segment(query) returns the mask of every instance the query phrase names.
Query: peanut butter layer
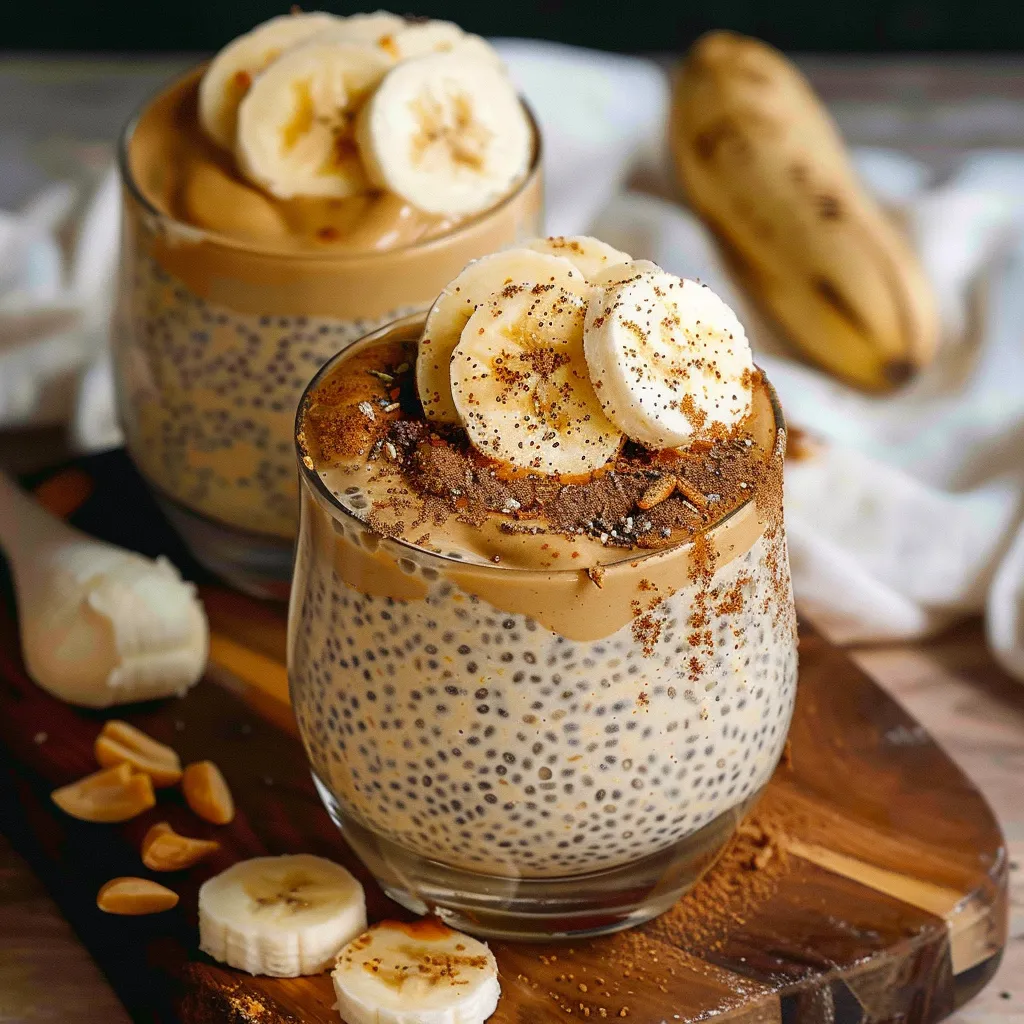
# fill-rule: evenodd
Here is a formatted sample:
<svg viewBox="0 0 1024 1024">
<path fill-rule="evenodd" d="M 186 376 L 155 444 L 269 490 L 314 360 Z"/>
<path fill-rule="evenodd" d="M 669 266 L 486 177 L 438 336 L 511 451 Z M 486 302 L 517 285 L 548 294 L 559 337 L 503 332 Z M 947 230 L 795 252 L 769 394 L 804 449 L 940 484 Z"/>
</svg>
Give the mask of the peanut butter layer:
<svg viewBox="0 0 1024 1024">
<path fill-rule="evenodd" d="M 473 450 L 461 428 L 426 422 L 413 386 L 414 342 L 392 341 L 356 351 L 318 385 L 305 406 L 301 438 L 307 466 L 316 470 L 330 491 L 378 535 L 397 538 L 430 551 L 535 570 L 589 569 L 594 583 L 604 585 L 605 566 L 642 553 L 688 543 L 745 504 L 757 505 L 777 484 L 776 431 L 768 384 L 758 375 L 752 414 L 727 436 L 700 438 L 686 449 L 653 452 L 629 442 L 610 464 L 586 478 L 560 478 L 513 470 Z"/>
<path fill-rule="evenodd" d="M 175 83 L 144 111 L 134 131 L 130 149 L 132 171 L 141 190 L 154 207 L 178 221 L 244 241 L 279 250 L 304 250 L 354 253 L 390 250 L 446 233 L 454 227 L 458 219 L 428 216 L 391 194 L 376 192 L 344 199 L 296 198 L 282 201 L 247 182 L 236 170 L 234 159 L 206 137 L 199 126 L 197 100 L 202 67 Z"/>
</svg>

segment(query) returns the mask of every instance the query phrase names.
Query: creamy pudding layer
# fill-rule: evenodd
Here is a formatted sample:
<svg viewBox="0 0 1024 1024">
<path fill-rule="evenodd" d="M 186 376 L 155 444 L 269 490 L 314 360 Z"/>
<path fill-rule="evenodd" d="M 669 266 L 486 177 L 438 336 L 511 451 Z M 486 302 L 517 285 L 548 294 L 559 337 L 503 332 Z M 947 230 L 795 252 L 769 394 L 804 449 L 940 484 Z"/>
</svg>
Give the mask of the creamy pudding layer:
<svg viewBox="0 0 1024 1024">
<path fill-rule="evenodd" d="M 292 628 L 292 659 L 302 672 L 293 682 L 296 716 L 316 773 L 350 815 L 376 832 L 422 855 L 477 872 L 524 877 L 561 876 L 603 869 L 654 853 L 692 834 L 763 787 L 778 760 L 790 717 L 797 675 L 783 536 L 777 528 L 764 528 L 750 547 L 712 571 L 711 578 L 664 591 L 651 589 L 644 558 L 626 568 L 644 612 L 605 635 L 572 640 L 550 626 L 563 618 L 569 598 L 577 632 L 595 633 L 604 611 L 598 589 L 585 577 L 560 585 L 541 573 L 531 581 L 492 579 L 485 584 L 495 603 L 478 596 L 478 580 L 384 540 L 374 551 L 372 536 L 349 526 L 337 532 L 335 519 L 312 498 L 306 497 L 297 571 L 305 592 Z M 672 559 L 683 573 L 689 552 L 680 549 Z M 375 569 L 392 561 L 390 586 Z M 535 614 L 522 613 L 523 597 L 535 602 Z M 515 577 L 517 569 L 491 572 Z"/>
<path fill-rule="evenodd" d="M 524 877 L 566 877 L 620 865 L 671 847 L 758 792 L 778 761 L 792 709 L 796 676 L 795 629 L 781 510 L 782 430 L 777 429 L 767 384 L 756 381 L 751 412 L 729 441 L 698 441 L 685 452 L 646 453 L 627 445 L 607 471 L 576 483 L 510 472 L 467 450 L 459 428 L 421 429 L 403 372 L 415 352 L 396 329 L 391 345 L 358 348 L 312 389 L 299 431 L 307 471 L 290 628 L 290 660 L 295 713 L 316 773 L 347 814 L 369 829 L 425 857 L 480 873 Z M 676 494 L 647 509 L 636 505 L 637 476 L 655 483 L 668 467 L 689 479 L 687 500 Z M 445 498 L 431 467 L 447 466 L 444 484 L 467 480 Z"/>
<path fill-rule="evenodd" d="M 370 190 L 347 198 L 298 197 L 281 200 L 245 181 L 231 160 L 200 131 L 197 110 L 198 70 L 171 87 L 146 109 L 125 142 L 126 200 L 120 310 L 115 342 L 122 421 L 132 458 L 155 489 L 187 508 L 230 527 L 289 540 L 296 534 L 298 505 L 292 439 L 295 408 L 305 383 L 326 359 L 374 327 L 428 304 L 468 260 L 536 232 L 541 212 L 541 179 L 536 164 L 513 194 L 483 214 L 449 217 L 422 213 L 390 193 Z"/>
</svg>

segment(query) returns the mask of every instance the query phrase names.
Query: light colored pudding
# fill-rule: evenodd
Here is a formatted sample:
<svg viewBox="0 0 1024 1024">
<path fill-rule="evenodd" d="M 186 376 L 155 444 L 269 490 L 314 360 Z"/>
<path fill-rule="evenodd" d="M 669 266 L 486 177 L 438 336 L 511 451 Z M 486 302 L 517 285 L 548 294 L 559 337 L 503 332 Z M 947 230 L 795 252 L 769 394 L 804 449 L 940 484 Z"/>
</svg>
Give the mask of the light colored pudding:
<svg viewBox="0 0 1024 1024">
<path fill-rule="evenodd" d="M 608 462 L 587 475 L 539 474 L 506 465 L 478 451 L 461 425 L 425 419 L 413 369 L 422 351 L 423 321 L 411 318 L 332 361 L 307 392 L 298 423 L 303 466 L 302 518 L 290 620 L 289 661 L 294 710 L 315 774 L 347 820 L 404 850 L 470 873 L 524 879 L 566 878 L 635 863 L 674 848 L 748 804 L 766 783 L 781 755 L 795 696 L 797 643 L 781 505 L 784 433 L 770 387 L 757 370 L 748 375 L 749 407 L 727 430 L 711 421 L 684 446 L 655 450 L 627 439 Z M 681 483 L 652 506 L 652 495 L 667 476 Z M 507 351 L 497 365 L 513 366 Z"/>
<path fill-rule="evenodd" d="M 190 73 L 151 102 L 125 134 L 121 156 L 125 193 L 122 281 L 115 350 L 120 410 L 129 452 L 145 478 L 169 505 L 250 538 L 288 546 L 297 529 L 298 498 L 292 444 L 294 413 L 303 388 L 326 359 L 375 326 L 429 304 L 440 288 L 470 259 L 536 232 L 541 212 L 539 142 L 526 112 L 531 149 L 522 172 L 509 176 L 507 189 L 476 210 L 426 211 L 379 183 L 360 176 L 356 143 L 341 131 L 376 94 L 369 86 L 338 104 L 334 152 L 345 155 L 346 195 L 330 182 L 304 187 L 333 189 L 335 194 L 280 194 L 280 179 L 264 179 L 212 133 L 202 113 L 201 91 L 231 46 L 209 66 Z M 288 129 L 300 133 L 292 172 L 315 159 L 315 135 L 326 101 L 318 91 L 316 117 Z M 393 45 L 407 23 L 388 14 L 386 26 L 358 42 L 340 42 L 341 52 Z M 330 21 L 329 32 L 364 32 L 376 25 L 369 16 L 350 19 L 316 16 Z M 279 63 L 252 66 L 251 92 Z M 416 62 L 394 52 L 384 60 L 389 72 Z M 321 88 L 331 72 L 316 66 L 314 87 Z M 283 44 L 281 61 L 295 51 Z"/>
</svg>

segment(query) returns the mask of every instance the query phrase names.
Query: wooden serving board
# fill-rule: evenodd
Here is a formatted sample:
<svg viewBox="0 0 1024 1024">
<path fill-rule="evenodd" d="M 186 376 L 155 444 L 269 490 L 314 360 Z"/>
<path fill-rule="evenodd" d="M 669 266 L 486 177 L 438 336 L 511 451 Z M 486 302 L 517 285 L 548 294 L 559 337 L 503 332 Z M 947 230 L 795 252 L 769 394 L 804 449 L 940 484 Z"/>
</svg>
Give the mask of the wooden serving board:
<svg viewBox="0 0 1024 1024">
<path fill-rule="evenodd" d="M 577 1018 L 624 1019 L 640 1024 L 718 1019 L 805 1024 L 938 1020 L 970 998 L 994 973 L 1005 941 L 1007 858 L 999 827 L 978 791 L 916 722 L 843 655 L 805 627 L 801 636 L 801 676 L 789 755 L 735 841 L 693 892 L 662 917 L 629 932 L 573 944 L 527 945 L 495 943 L 503 993 L 494 1024 L 540 1024 Z M 206 580 L 201 587 L 213 630 L 209 676 L 185 698 L 115 712 L 177 749 L 185 760 L 212 758 L 223 768 L 240 808 L 234 823 L 221 829 L 198 822 L 175 792 L 162 791 L 157 808 L 124 826 L 86 824 L 62 815 L 49 800 L 50 790 L 94 770 L 92 743 L 106 715 L 84 712 L 54 700 L 30 683 L 20 662 L 9 588 L 0 601 L 0 827 L 35 868 L 137 1021 L 339 1024 L 328 976 L 290 980 L 253 978 L 215 963 L 196 950 L 196 890 L 204 879 L 240 858 L 266 853 L 309 851 L 345 862 L 367 886 L 370 917 L 409 916 L 383 896 L 348 850 L 316 798 L 287 705 L 283 609 L 244 598 Z M 166 553 L 196 579 L 204 579 L 162 521 L 122 454 L 112 452 L 33 483 L 42 499 L 86 529 L 150 554 Z M 95 909 L 95 893 L 104 881 L 121 874 L 147 874 L 136 852 L 145 829 L 161 818 L 188 834 L 216 836 L 224 846 L 216 858 L 188 872 L 160 878 L 182 894 L 178 909 L 153 917 L 117 919 Z"/>
</svg>

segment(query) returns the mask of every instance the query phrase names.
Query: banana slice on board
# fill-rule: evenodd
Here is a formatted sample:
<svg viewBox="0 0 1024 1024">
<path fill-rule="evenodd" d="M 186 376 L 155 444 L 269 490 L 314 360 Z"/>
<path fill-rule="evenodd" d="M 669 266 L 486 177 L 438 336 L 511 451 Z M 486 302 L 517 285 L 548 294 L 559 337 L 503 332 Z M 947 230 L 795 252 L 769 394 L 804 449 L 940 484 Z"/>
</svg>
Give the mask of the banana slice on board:
<svg viewBox="0 0 1024 1024">
<path fill-rule="evenodd" d="M 581 236 L 553 236 L 535 239 L 525 242 L 525 246 L 536 251 L 556 255 L 569 260 L 584 276 L 588 281 L 593 281 L 596 276 L 608 268 L 628 263 L 633 259 L 630 255 L 615 248 L 596 238 Z"/>
<path fill-rule="evenodd" d="M 328 967 L 340 949 L 367 927 L 363 886 L 345 869 L 329 860 L 307 854 L 254 858 L 238 863 L 202 884 L 198 896 L 200 948 L 215 959 L 255 975 L 291 977 L 318 973 Z"/>
<path fill-rule="evenodd" d="M 351 942 L 340 953 L 332 975 L 340 1014 L 346 1024 L 481 1024 L 495 1012 L 500 994 L 497 966 L 493 955 L 485 943 L 450 929 L 432 918 L 409 924 L 392 921 L 382 921 Z"/>
<path fill-rule="evenodd" d="M 461 419 L 452 397 L 450 366 L 452 354 L 468 321 L 479 306 L 508 286 L 517 282 L 530 281 L 534 284 L 557 284 L 571 291 L 580 291 L 584 283 L 583 275 L 567 260 L 528 249 L 517 248 L 494 253 L 471 262 L 441 293 L 429 311 L 417 351 L 416 376 L 419 395 L 426 417 L 434 422 L 459 423 Z"/>
<path fill-rule="evenodd" d="M 287 199 L 298 195 L 343 198 L 366 190 L 368 185 L 353 134 L 354 114 L 393 64 L 384 53 L 367 45 L 352 43 L 325 43 L 316 41 L 298 46 L 279 57 L 265 72 L 258 76 L 239 107 L 236 154 L 240 169 L 249 179 L 277 197 Z"/>
<path fill-rule="evenodd" d="M 451 358 L 450 372 L 453 401 L 471 442 L 481 453 L 511 465 L 549 475 L 585 475 L 602 466 L 619 451 L 623 438 L 618 428 L 606 417 L 588 373 L 583 344 L 584 324 L 590 286 L 581 280 L 566 284 L 535 275 L 517 278 L 480 306 L 468 320 Z"/>
<path fill-rule="evenodd" d="M 440 215 L 470 215 L 487 209 L 506 196 L 528 171 L 534 143 L 531 125 L 509 78 L 496 66 L 451 52 L 429 54 L 404 60 L 389 72 L 361 112 L 355 132 L 371 183 L 398 195 L 423 212 Z"/>
<path fill-rule="evenodd" d="M 596 285 L 586 316 L 584 347 L 591 376 L 607 417 L 631 439 L 654 448 L 679 447 L 718 423 L 730 428 L 750 412 L 753 362 L 745 332 L 732 310 L 711 290 L 695 281 L 680 279 L 644 261 L 608 269 L 600 276 L 606 283 Z"/>
<path fill-rule="evenodd" d="M 216 55 L 204 74 L 199 86 L 198 109 L 200 124 L 208 136 L 219 145 L 229 150 L 234 148 L 238 107 L 256 76 L 266 68 L 284 51 L 330 29 L 341 20 L 328 13 L 312 12 L 278 16 L 263 23 L 231 42 Z"/>
</svg>

